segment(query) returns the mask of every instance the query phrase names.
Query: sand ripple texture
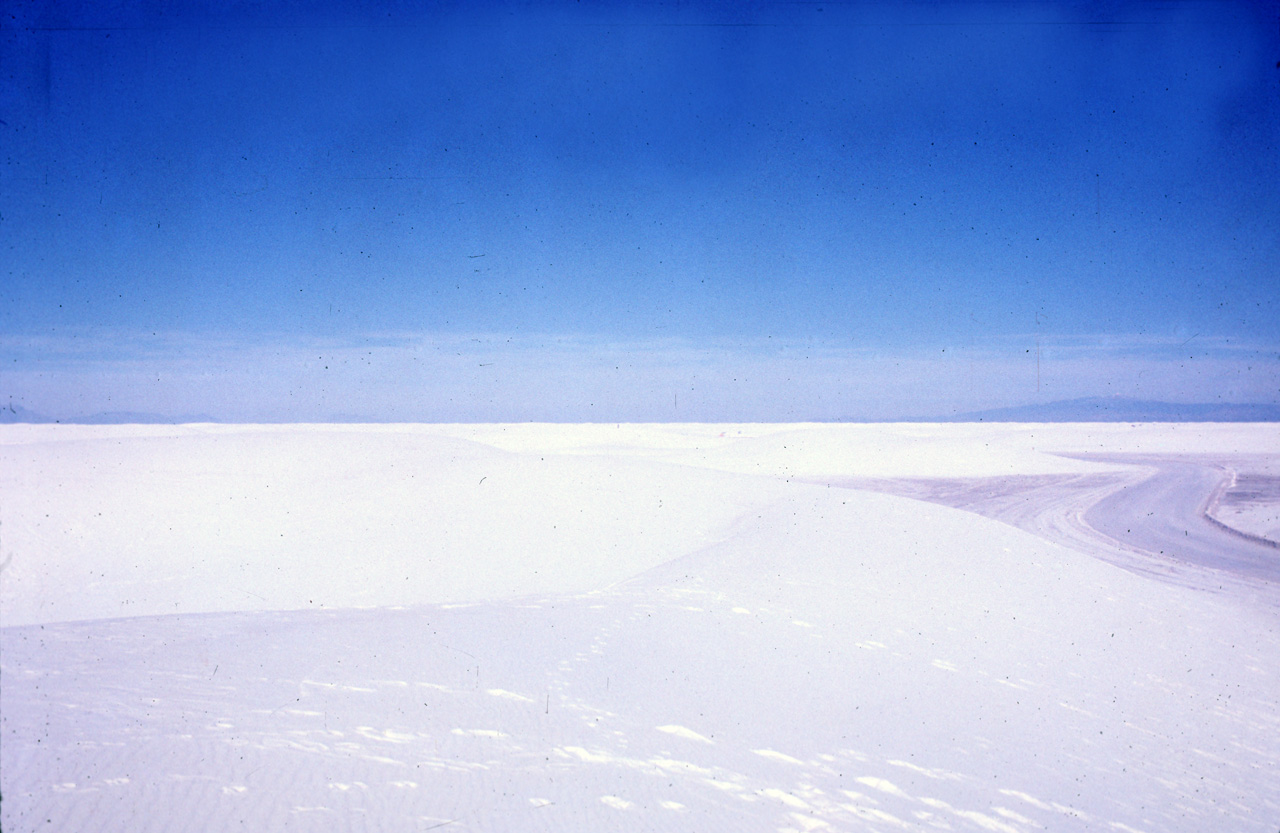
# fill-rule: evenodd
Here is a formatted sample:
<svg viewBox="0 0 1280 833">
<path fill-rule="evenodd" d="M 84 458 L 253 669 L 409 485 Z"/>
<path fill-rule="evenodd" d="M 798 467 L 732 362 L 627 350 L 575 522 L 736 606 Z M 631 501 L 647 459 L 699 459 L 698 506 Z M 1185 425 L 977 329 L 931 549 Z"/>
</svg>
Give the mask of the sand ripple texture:
<svg viewBox="0 0 1280 833">
<path fill-rule="evenodd" d="M 476 519 L 423 509 L 451 544 L 406 542 L 393 558 L 356 549 L 274 550 L 297 592 L 364 586 L 366 606 L 165 610 L 154 577 L 185 562 L 147 539 L 148 529 L 96 529 L 82 506 L 63 509 L 32 473 L 3 468 L 3 557 L 18 565 L 37 544 L 47 548 L 5 592 L 23 591 L 25 617 L 0 629 L 0 823 L 5 831 L 420 830 L 525 831 L 672 830 L 1272 831 L 1280 814 L 1280 622 L 1264 579 L 1219 589 L 1128 568 L 989 516 L 920 500 L 811 481 L 816 477 L 879 478 L 888 461 L 861 462 L 848 448 L 909 461 L 922 452 L 919 436 L 832 427 L 751 430 L 750 425 L 637 428 L 610 448 L 603 429 L 548 428 L 540 448 L 527 427 L 523 452 L 470 428 L 404 428 L 421 459 L 325 457 L 331 474 L 368 491 L 392 460 L 416 477 L 436 470 L 444 485 L 411 492 L 414 501 L 484 476 L 545 499 L 571 493 L 583 510 L 575 545 L 645 530 L 659 544 L 618 543 L 619 563 L 560 574 L 555 535 L 532 539 L 522 565 L 553 570 L 546 584 L 484 592 L 477 578 L 502 560 L 484 555 L 450 568 L 473 579 L 447 599 L 391 595 L 395 570 L 429 570 L 460 541 L 518 551 L 519 525 L 496 529 Z M 155 601 L 138 616 L 39 618 L 39 610 L 108 609 L 131 592 L 126 570 L 107 583 L 68 583 L 89 555 L 83 546 L 61 561 L 58 540 L 73 533 L 100 541 L 137 537 L 137 582 Z M 4 461 L 41 460 L 67 493 L 99 507 L 118 483 L 75 462 L 107 458 L 95 439 L 8 436 Z M 232 489 L 285 429 L 271 429 L 260 446 L 226 430 L 246 452 L 191 455 L 170 435 L 129 440 L 178 483 L 199 480 L 191 467 L 220 465 L 196 493 Z M 848 455 L 793 461 L 764 447 L 813 430 L 816 444 Z M 185 507 L 196 530 L 210 522 L 199 507 L 165 494 L 126 518 L 141 524 L 161 506 Z M 259 518 L 320 512 L 306 492 L 255 509 Z M 718 515 L 676 510 L 663 531 L 656 501 L 675 495 L 697 507 L 724 500 Z M 980 466 L 1033 454 L 1013 432 Z M 1056 474 L 1075 476 L 1125 470 L 1070 458 Z M 302 489 L 301 464 L 277 453 L 278 480 Z M 965 449 L 977 436 L 960 428 L 934 449 Z M 48 521 L 10 514 L 21 503 L 52 507 Z M 381 520 L 367 537 L 386 548 L 400 540 Z M 403 437 L 383 431 L 360 450 L 393 449 Z M 934 480 L 966 473 L 960 460 L 942 458 Z M 385 491 L 352 497 L 373 505 L 405 484 L 388 476 Z M 239 537 L 271 554 L 269 536 L 241 527 Z M 1054 451 L 1079 452 L 1081 443 L 1065 428 Z M 293 443 L 315 449 L 335 432 L 318 431 Z M 199 559 L 201 536 L 184 538 L 186 560 Z M 614 471 L 631 477 L 596 501 Z M 1251 441 L 1241 427 L 1220 443 Z M 542 520 L 512 509 L 510 523 Z M 1057 464 L 1029 456 L 1031 470 Z"/>
</svg>

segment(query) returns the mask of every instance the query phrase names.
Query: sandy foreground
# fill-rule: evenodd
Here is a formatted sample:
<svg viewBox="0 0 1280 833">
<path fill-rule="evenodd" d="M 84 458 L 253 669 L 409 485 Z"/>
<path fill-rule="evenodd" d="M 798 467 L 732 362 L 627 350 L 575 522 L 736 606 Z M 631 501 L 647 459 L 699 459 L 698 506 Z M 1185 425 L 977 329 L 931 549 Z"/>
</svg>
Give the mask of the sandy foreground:
<svg viewBox="0 0 1280 833">
<path fill-rule="evenodd" d="M 668 831 L 978 830 L 1276 831 L 1280 818 L 1280 548 L 1273 546 L 1280 435 L 1274 425 L 914 425 L 40 426 L 0 426 L 0 828 L 9 831 L 295 830 Z"/>
</svg>

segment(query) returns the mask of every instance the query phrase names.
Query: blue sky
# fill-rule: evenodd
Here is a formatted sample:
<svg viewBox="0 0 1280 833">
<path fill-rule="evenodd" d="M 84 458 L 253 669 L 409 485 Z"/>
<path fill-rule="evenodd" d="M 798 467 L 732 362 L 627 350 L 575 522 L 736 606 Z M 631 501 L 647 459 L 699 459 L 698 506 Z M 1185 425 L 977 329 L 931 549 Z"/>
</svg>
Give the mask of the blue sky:
<svg viewBox="0 0 1280 833">
<path fill-rule="evenodd" d="M 254 420 L 359 418 L 452 420 L 827 419 L 931 415 L 1097 394 L 1197 402 L 1280 400 L 1280 4 L 732 3 L 333 5 L 142 4 L 134 10 L 53 1 L 20 5 L 0 25 L 0 247 L 0 399 L 57 416 L 130 409 Z"/>
</svg>

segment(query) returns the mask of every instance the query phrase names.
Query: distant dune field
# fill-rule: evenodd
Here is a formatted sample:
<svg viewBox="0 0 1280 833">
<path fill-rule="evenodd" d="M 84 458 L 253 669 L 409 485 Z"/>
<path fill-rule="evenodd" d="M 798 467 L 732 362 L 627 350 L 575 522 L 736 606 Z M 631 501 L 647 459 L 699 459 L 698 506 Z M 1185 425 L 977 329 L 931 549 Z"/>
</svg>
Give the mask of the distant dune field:
<svg viewBox="0 0 1280 833">
<path fill-rule="evenodd" d="M 1280 434 L 1260 424 L 520 425 L 0 426 L 0 826 L 3 830 L 738 831 L 1275 831 L 1280 804 L 1280 551 L 1259 540 L 1273 535 Z"/>
</svg>

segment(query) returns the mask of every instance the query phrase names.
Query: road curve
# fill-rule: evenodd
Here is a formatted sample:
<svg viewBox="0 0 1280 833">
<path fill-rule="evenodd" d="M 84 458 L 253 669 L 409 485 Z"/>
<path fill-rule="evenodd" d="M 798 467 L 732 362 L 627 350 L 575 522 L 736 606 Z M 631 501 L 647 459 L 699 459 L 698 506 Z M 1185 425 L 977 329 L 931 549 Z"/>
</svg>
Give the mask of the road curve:
<svg viewBox="0 0 1280 833">
<path fill-rule="evenodd" d="M 1230 474 L 1219 466 L 1204 462 L 1173 458 L 1125 458 L 1109 457 L 1104 462 L 1137 463 L 1152 470 L 1151 475 L 1137 482 L 1127 482 L 1086 509 L 1082 516 L 1085 523 L 1102 535 L 1132 549 L 1250 578 L 1280 582 L 1280 550 L 1260 540 L 1234 532 L 1208 516 L 1206 511 L 1215 493 Z"/>
<path fill-rule="evenodd" d="M 984 478 L 854 478 L 822 479 L 825 485 L 884 492 L 950 506 L 1006 523 L 1042 538 L 1100 558 L 1128 570 L 1183 585 L 1212 589 L 1231 584 L 1262 590 L 1269 596 L 1280 587 L 1280 549 L 1263 540 L 1232 530 L 1207 515 L 1206 510 L 1228 478 L 1227 461 L 1203 458 L 1089 454 L 1070 457 L 1117 466 L 1112 472 Z"/>
</svg>

